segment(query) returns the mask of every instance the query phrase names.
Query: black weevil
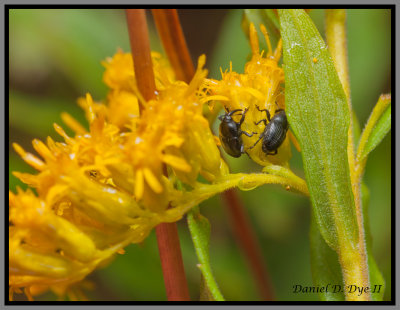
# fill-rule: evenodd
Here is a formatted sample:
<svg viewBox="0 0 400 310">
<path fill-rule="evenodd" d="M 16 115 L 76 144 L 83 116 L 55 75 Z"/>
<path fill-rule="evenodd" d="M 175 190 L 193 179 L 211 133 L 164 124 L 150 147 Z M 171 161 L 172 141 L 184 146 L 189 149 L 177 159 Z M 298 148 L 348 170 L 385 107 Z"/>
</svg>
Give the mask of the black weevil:
<svg viewBox="0 0 400 310">
<path fill-rule="evenodd" d="M 241 124 L 243 123 L 247 109 L 245 109 L 239 122 L 235 122 L 232 117 L 234 113 L 241 111 L 241 109 L 237 109 L 230 112 L 227 109 L 227 113 L 218 117 L 221 122 L 219 128 L 219 136 L 223 147 L 226 152 L 233 157 L 239 157 L 245 152 L 243 143 L 241 135 L 244 134 L 249 137 L 253 136 L 255 133 L 250 134 L 246 132 L 241 130 Z"/>
<path fill-rule="evenodd" d="M 277 155 L 277 150 L 281 145 L 285 139 L 289 126 L 286 115 L 285 111 L 282 109 L 276 109 L 275 114 L 271 119 L 269 111 L 266 109 L 262 110 L 257 106 L 258 111 L 265 111 L 267 115 L 268 123 L 263 119 L 255 123 L 257 126 L 260 122 L 264 122 L 265 127 L 263 132 L 260 134 L 259 138 L 254 145 L 248 149 L 252 149 L 262 138 L 262 150 L 265 154 L 270 155 Z"/>
</svg>

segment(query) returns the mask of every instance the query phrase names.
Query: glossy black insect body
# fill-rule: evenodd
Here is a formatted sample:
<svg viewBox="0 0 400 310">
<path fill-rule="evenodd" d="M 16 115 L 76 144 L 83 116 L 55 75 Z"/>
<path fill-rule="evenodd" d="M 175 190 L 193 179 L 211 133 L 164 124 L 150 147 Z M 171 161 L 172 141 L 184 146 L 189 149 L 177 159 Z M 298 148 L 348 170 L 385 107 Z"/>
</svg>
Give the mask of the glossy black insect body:
<svg viewBox="0 0 400 310">
<path fill-rule="evenodd" d="M 276 110 L 275 114 L 271 119 L 269 111 L 265 109 L 261 110 L 257 107 L 258 111 L 266 111 L 268 122 L 264 119 L 254 124 L 258 125 L 260 122 L 264 122 L 265 126 L 264 131 L 260 134 L 259 138 L 256 142 L 250 149 L 253 148 L 262 138 L 262 150 L 265 154 L 270 155 L 276 155 L 279 148 L 285 139 L 289 127 L 285 111 L 281 109 Z"/>
<path fill-rule="evenodd" d="M 228 111 L 224 115 L 218 116 L 221 121 L 219 128 L 219 136 L 223 147 L 226 152 L 233 157 L 239 157 L 245 152 L 243 143 L 241 135 L 244 134 L 250 138 L 254 133 L 250 134 L 241 130 L 241 124 L 243 123 L 247 109 L 242 113 L 242 116 L 239 122 L 235 122 L 232 117 L 234 113 L 241 111 L 241 109 L 237 109 L 230 112 Z"/>
</svg>

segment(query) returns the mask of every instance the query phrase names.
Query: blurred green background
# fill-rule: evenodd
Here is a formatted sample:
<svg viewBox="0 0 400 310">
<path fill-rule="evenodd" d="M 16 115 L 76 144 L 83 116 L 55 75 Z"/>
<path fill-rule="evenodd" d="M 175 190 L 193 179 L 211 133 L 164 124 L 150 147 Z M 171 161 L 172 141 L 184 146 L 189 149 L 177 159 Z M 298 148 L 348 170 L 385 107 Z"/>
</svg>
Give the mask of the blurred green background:
<svg viewBox="0 0 400 310">
<path fill-rule="evenodd" d="M 89 10 L 11 9 L 9 13 L 9 179 L 10 190 L 15 191 L 16 186 L 26 187 L 12 175 L 11 171 L 34 172 L 16 154 L 10 144 L 16 141 L 27 150 L 34 152 L 30 142 L 34 138 L 44 139 L 49 135 L 60 141 L 53 128 L 52 123 L 62 124 L 60 114 L 65 110 L 86 125 L 83 113 L 76 105 L 76 99 L 89 91 L 96 101 L 106 98 L 107 88 L 102 82 L 103 68 L 100 63 L 105 58 L 114 54 L 118 47 L 129 52 L 129 43 L 124 10 Z M 318 300 L 317 294 L 292 294 L 293 284 L 312 285 L 308 237 L 310 217 L 310 201 L 302 196 L 286 192 L 278 186 L 264 186 L 251 191 L 239 193 L 246 207 L 262 248 L 263 253 L 275 290 L 277 300 Z M 380 94 L 391 91 L 391 15 L 389 10 L 360 10 L 348 9 L 348 49 L 352 103 L 362 128 Z M 118 255 L 112 263 L 90 275 L 88 279 L 95 282 L 95 289 L 86 293 L 91 300 L 165 300 L 166 296 L 154 231 L 143 244 L 128 246 L 124 255 Z M 220 78 L 219 67 L 225 70 L 232 60 L 234 70 L 241 72 L 251 50 L 241 28 L 242 10 L 179 10 L 182 24 L 194 62 L 204 52 L 207 56 L 207 64 L 212 78 Z M 212 227 L 210 251 L 212 267 L 223 294 L 227 300 L 260 300 L 255 285 L 247 264 L 234 238 L 226 209 L 218 196 L 201 204 L 201 211 L 210 220 Z M 390 133 L 369 157 L 364 180 L 370 190 L 371 196 L 369 213 L 373 243 L 373 253 L 386 281 L 385 300 L 390 300 L 391 274 L 391 137 Z M 192 299 L 198 299 L 200 274 L 196 266 L 197 260 L 186 223 L 185 218 L 178 223 L 184 261 Z M 228 159 L 232 172 L 259 171 L 260 167 L 249 160 L 245 155 L 238 159 Z M 324 10 L 311 10 L 310 15 L 324 37 Z M 149 16 L 152 49 L 162 52 L 162 48 L 157 38 L 150 14 Z M 296 173 L 303 175 L 300 154 L 293 149 L 292 168 Z M 50 292 L 35 299 L 46 300 L 56 298 Z"/>
</svg>

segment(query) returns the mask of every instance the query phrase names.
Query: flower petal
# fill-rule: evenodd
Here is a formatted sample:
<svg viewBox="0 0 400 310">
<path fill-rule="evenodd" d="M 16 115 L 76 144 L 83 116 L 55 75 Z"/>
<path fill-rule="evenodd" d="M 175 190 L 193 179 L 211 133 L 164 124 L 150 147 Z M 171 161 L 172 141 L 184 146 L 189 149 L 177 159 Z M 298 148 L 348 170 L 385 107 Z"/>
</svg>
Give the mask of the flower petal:
<svg viewBox="0 0 400 310">
<path fill-rule="evenodd" d="M 55 157 L 54 156 L 46 145 L 41 141 L 37 139 L 34 139 L 32 142 L 33 146 L 37 153 L 39 153 L 42 157 L 43 158 L 47 160 L 51 160 L 55 161 Z"/>
<path fill-rule="evenodd" d="M 83 135 L 87 132 L 85 128 L 74 118 L 68 113 L 64 112 L 61 115 L 61 117 L 64 123 L 77 134 L 82 135 Z"/>
<path fill-rule="evenodd" d="M 172 155 L 168 154 L 164 154 L 163 156 L 162 154 L 162 161 L 176 169 L 185 172 L 189 172 L 191 171 L 191 167 L 187 162 L 186 160 L 177 156 Z"/>
<path fill-rule="evenodd" d="M 16 143 L 13 143 L 13 146 L 15 150 L 20 156 L 24 161 L 33 167 L 37 170 L 42 171 L 45 167 L 46 166 L 44 162 L 32 154 L 25 151 L 21 146 Z"/>
<path fill-rule="evenodd" d="M 159 194 L 163 192 L 163 187 L 159 181 L 153 173 L 149 168 L 145 168 L 143 169 L 144 177 L 148 184 L 154 192 Z"/>
<path fill-rule="evenodd" d="M 143 171 L 142 169 L 138 169 L 136 172 L 135 179 L 135 186 L 134 191 L 136 199 L 139 200 L 143 197 L 144 189 L 144 182 Z"/>
</svg>

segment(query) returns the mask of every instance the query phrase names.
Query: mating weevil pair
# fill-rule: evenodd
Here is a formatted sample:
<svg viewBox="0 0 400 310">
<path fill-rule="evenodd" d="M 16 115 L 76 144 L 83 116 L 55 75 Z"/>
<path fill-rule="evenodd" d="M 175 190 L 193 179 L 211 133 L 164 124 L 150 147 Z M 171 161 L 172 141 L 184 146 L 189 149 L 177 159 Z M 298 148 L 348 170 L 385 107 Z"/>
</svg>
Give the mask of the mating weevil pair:
<svg viewBox="0 0 400 310">
<path fill-rule="evenodd" d="M 262 139 L 262 151 L 267 155 L 277 155 L 277 150 L 281 145 L 285 139 L 287 131 L 289 126 L 287 120 L 285 111 L 281 109 L 276 110 L 275 115 L 271 118 L 268 109 L 261 110 L 257 105 L 257 109 L 261 112 L 265 111 L 268 120 L 268 124 L 265 118 L 255 123 L 257 125 L 262 122 L 264 123 L 265 127 L 255 144 L 248 149 L 254 148 L 257 143 Z M 233 114 L 243 110 L 237 109 L 230 112 L 229 111 L 220 117 L 221 123 L 219 129 L 219 135 L 223 147 L 228 154 L 234 157 L 239 157 L 245 152 L 241 135 L 244 134 L 249 137 L 252 137 L 255 133 L 250 134 L 241 130 L 241 125 L 244 121 L 246 113 L 248 109 L 245 109 L 239 122 L 235 122 L 232 117 Z"/>
</svg>

